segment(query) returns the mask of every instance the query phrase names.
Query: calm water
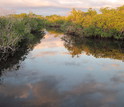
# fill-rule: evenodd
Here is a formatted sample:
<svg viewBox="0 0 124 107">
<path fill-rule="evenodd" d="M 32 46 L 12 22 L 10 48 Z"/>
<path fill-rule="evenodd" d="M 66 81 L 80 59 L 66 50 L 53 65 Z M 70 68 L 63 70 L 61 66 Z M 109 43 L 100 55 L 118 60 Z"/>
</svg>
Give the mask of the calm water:
<svg viewBox="0 0 124 107">
<path fill-rule="evenodd" d="M 123 60 L 124 54 L 124 42 L 111 41 L 89 40 L 76 39 L 76 38 L 72 36 L 68 36 L 52 31 L 48 31 L 44 37 L 38 44 L 34 46 L 33 50 L 26 52 L 25 56 L 23 52 L 22 56 L 16 55 L 20 58 L 14 57 L 14 59 L 7 62 L 7 64 L 1 66 L 0 89 L 0 107 L 123 107 L 124 105 L 124 58 Z"/>
</svg>

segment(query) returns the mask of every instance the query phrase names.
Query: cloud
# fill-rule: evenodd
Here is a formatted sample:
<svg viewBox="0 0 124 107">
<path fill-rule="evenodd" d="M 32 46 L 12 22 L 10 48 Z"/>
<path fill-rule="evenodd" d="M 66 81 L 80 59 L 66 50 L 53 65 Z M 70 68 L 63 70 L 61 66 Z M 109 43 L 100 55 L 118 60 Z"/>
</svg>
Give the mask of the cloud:
<svg viewBox="0 0 124 107">
<path fill-rule="evenodd" d="M 98 107 L 105 106 L 103 107 L 111 106 L 115 106 L 112 104 L 118 104 L 116 105 L 123 104 L 117 96 L 119 91 L 114 88 L 110 88 L 114 85 L 110 86 L 106 83 L 95 82 L 94 80 L 88 80 L 90 81 L 80 83 L 66 91 L 62 91 L 58 90 L 60 89 L 61 78 L 56 78 L 53 76 L 47 76 L 42 79 L 42 80 L 35 83 L 26 84 L 19 86 L 21 85 L 13 85 L 7 84 L 7 86 L 2 88 L 0 88 L 0 96 L 1 94 L 0 101 L 1 101 L 0 104 L 1 107 L 8 106 L 16 107 L 18 104 L 18 107 L 28 106 L 29 107 L 35 106 L 36 107 L 42 106 L 45 107 L 57 107 L 61 106 L 64 107 L 68 107 L 71 105 L 72 107 L 76 107 L 77 105 L 80 107 L 85 107 L 83 106 L 90 107 Z"/>
<path fill-rule="evenodd" d="M 73 7 L 86 8 L 93 7 L 97 8 L 107 6 L 112 7 L 116 7 L 121 5 L 124 4 L 124 0 L 98 0 L 100 1 L 96 0 L 86 0 L 88 1 L 84 0 L 6 0 L 8 1 L 4 0 L 0 0 L 0 7 L 37 7 L 48 6 L 63 7 L 67 7 L 71 8 Z"/>
<path fill-rule="evenodd" d="M 16 12 L 14 10 L 8 9 L 0 8 L 0 16 L 2 16 L 14 13 Z"/>
<path fill-rule="evenodd" d="M 50 48 L 63 47 L 63 40 L 62 42 L 60 38 L 55 38 L 57 39 L 53 38 L 55 35 L 56 34 L 52 34 L 48 33 L 45 35 L 45 39 L 42 40 L 40 45 L 39 43 L 34 49 L 41 49 Z M 59 34 L 59 36 L 60 36 L 60 35 Z"/>
<path fill-rule="evenodd" d="M 54 56 L 58 54 L 58 52 L 54 51 L 47 51 L 45 52 L 41 52 L 31 57 L 34 58 L 39 57 L 50 56 Z"/>
</svg>

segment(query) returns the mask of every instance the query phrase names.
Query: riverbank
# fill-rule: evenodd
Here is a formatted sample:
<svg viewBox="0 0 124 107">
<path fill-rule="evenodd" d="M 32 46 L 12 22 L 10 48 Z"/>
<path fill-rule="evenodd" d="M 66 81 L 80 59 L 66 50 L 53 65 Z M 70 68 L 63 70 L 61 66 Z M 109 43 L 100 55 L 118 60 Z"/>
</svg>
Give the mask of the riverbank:
<svg viewBox="0 0 124 107">
<path fill-rule="evenodd" d="M 0 73 L 2 73 L 1 71 L 4 71 L 4 69 L 19 69 L 21 63 L 24 61 L 30 56 L 31 59 L 42 57 L 44 58 L 45 57 L 47 58 L 49 56 L 54 57 L 60 54 L 60 56 L 62 56 L 64 55 L 76 60 L 76 59 L 80 59 L 80 57 L 87 56 L 92 58 L 101 59 L 106 59 L 124 62 L 124 41 L 110 40 L 104 39 L 104 40 L 85 38 L 83 39 L 79 37 L 81 36 L 64 35 L 60 30 L 54 29 L 45 29 L 45 32 L 47 33 L 41 34 L 43 35 L 37 33 L 33 36 L 35 37 L 32 41 L 28 42 L 25 40 L 20 43 L 18 49 L 12 54 L 3 54 L 3 60 L 0 60 L 0 69 Z M 55 47 L 61 50 L 61 47 L 65 49 L 62 49 L 63 52 L 56 51 Z M 35 54 L 33 55 L 29 53 L 34 52 Z M 49 48 L 52 51 L 50 52 L 49 53 Z M 46 48 L 45 50 L 43 49 Z M 39 54 L 36 53 L 38 52 Z"/>
<path fill-rule="evenodd" d="M 18 15 L 16 16 L 17 15 L 14 16 L 12 15 L 4 17 L 0 17 L 0 61 L 2 60 L 6 60 L 7 58 L 8 57 L 14 54 L 19 48 L 23 46 L 22 43 L 24 41 L 26 41 L 28 45 L 29 44 L 37 38 L 42 37 L 40 36 L 44 33 L 42 29 L 43 29 L 43 25 L 42 22 L 44 22 L 40 19 L 33 17 L 32 18 L 32 14 L 23 14 L 23 16 Z"/>
<path fill-rule="evenodd" d="M 124 6 L 120 6 L 122 7 L 114 8 L 102 8 L 99 10 L 99 14 L 96 10 L 90 8 L 87 12 L 84 12 L 80 10 L 73 9 L 68 16 L 60 16 L 56 15 L 46 16 L 45 18 L 47 23 L 46 24 L 47 26 L 55 28 L 59 28 L 61 30 L 65 33 L 76 36 L 79 35 L 82 37 L 95 38 L 99 39 L 98 38 L 102 39 L 106 38 L 120 40 L 124 40 Z"/>
<path fill-rule="evenodd" d="M 42 34 L 44 28 L 50 28 L 57 29 L 64 33 L 65 34 L 77 37 L 78 38 L 89 38 L 104 39 L 124 40 L 124 6 L 122 6 L 115 9 L 108 8 L 104 8 L 100 9 L 100 12 L 102 13 L 97 13 L 97 11 L 93 9 L 89 8 L 87 12 L 84 12 L 80 10 L 73 9 L 68 16 L 60 16 L 56 15 L 46 16 L 45 17 L 31 13 L 27 14 L 24 13 L 20 14 L 13 14 L 8 16 L 2 17 L 0 17 L 0 51 L 1 55 L 3 55 L 15 53 L 16 49 L 17 51 L 20 46 L 20 43 L 24 40 L 26 40 L 28 42 L 32 41 L 35 38 L 40 34 Z M 34 35 L 37 34 L 38 32 L 38 35 Z"/>
</svg>

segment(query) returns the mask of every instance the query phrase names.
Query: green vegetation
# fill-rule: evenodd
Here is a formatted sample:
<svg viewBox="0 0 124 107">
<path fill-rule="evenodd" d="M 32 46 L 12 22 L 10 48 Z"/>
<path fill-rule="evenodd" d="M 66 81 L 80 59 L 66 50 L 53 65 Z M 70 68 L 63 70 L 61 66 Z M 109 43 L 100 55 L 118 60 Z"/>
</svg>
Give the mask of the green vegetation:
<svg viewBox="0 0 124 107">
<path fill-rule="evenodd" d="M 80 35 L 82 37 L 102 38 L 109 38 L 113 39 L 122 40 L 124 39 L 124 6 L 122 6 L 115 9 L 107 8 L 102 8 L 101 7 L 100 12 L 98 15 L 97 11 L 91 8 L 86 12 L 84 12 L 80 10 L 73 9 L 70 14 L 69 16 L 63 17 L 65 16 L 60 16 L 54 15 L 45 17 L 47 21 L 47 24 L 45 25 L 49 25 L 51 27 L 59 27 L 64 33 L 76 35 Z"/>
<path fill-rule="evenodd" d="M 37 33 L 43 33 L 43 28 L 48 28 L 48 27 L 56 29 L 58 29 L 62 32 L 66 34 L 75 36 L 77 38 L 81 37 L 82 38 L 89 38 L 87 37 L 94 38 L 109 38 L 119 40 L 124 40 L 124 6 L 122 6 L 115 9 L 107 8 L 102 8 L 100 9 L 100 13 L 97 13 L 97 11 L 91 8 L 86 12 L 84 12 L 80 10 L 73 9 L 68 16 L 63 16 L 53 15 L 44 17 L 39 15 L 36 15 L 32 13 L 26 14 L 25 13 L 19 14 L 13 14 L 8 16 L 0 17 L 0 53 L 4 54 L 13 53 L 20 47 L 20 43 L 24 40 L 26 40 L 26 42 L 32 42 L 35 37 Z"/>
<path fill-rule="evenodd" d="M 44 37 L 44 33 L 41 34 L 40 32 L 33 34 L 33 40 L 27 41 L 27 39 L 21 40 L 23 41 L 19 43 L 18 46 L 19 46 L 18 49 L 17 48 L 15 52 L 12 53 L 14 54 L 6 53 L 1 53 L 0 56 L 1 59 L 0 59 L 0 77 L 3 72 L 1 72 L 2 71 L 6 70 L 5 71 L 8 69 L 9 70 L 15 70 L 19 69 L 20 65 L 21 62 L 25 60 L 26 57 L 25 57 L 35 46 L 36 45 L 41 42 L 40 40 Z"/>
<path fill-rule="evenodd" d="M 20 46 L 20 43 L 25 40 L 29 43 L 30 42 L 34 40 L 34 37 L 35 39 L 37 35 L 34 35 L 38 33 L 42 34 L 43 32 L 41 31 L 43 27 L 44 23 L 43 25 L 43 20 L 36 18 L 33 14 L 29 13 L 31 14 L 26 15 L 28 14 L 12 15 L 5 17 L 0 17 L 0 51 L 1 55 L 0 53 L 1 58 L 0 60 L 5 59 L 5 56 L 9 56 L 9 54 L 15 53 Z"/>
</svg>

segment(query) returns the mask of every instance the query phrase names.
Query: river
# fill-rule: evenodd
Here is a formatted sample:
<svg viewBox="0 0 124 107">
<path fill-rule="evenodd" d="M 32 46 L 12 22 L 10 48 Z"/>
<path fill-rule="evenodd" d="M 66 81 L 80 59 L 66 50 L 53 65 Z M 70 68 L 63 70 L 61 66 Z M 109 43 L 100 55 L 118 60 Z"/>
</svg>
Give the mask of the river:
<svg viewBox="0 0 124 107">
<path fill-rule="evenodd" d="M 123 107 L 124 103 L 124 58 L 123 60 L 124 54 L 124 47 L 123 42 L 104 40 L 86 40 L 76 39 L 76 37 L 64 35 L 65 34 L 55 31 L 46 31 L 46 33 L 39 43 L 35 44 L 34 48 L 25 53 L 19 58 L 14 57 L 12 61 L 6 63 L 10 66 L 2 65 L 0 81 L 0 107 Z M 13 64 L 13 60 L 17 60 L 16 63 Z"/>
</svg>

